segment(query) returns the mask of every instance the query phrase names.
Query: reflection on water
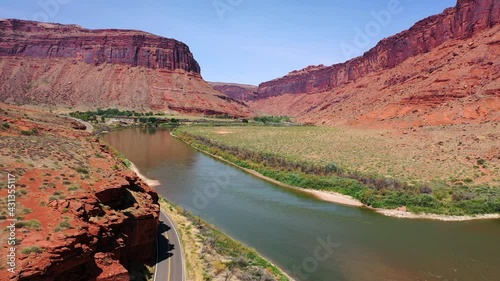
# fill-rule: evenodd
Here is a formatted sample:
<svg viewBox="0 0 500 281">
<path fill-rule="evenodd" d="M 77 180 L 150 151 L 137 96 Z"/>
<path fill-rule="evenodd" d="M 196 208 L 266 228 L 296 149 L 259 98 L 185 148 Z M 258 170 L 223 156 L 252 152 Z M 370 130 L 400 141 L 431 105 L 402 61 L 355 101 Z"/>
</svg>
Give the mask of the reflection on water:
<svg viewBox="0 0 500 281">
<path fill-rule="evenodd" d="M 114 132 L 105 135 L 103 138 L 117 150 L 125 153 L 126 157 L 142 169 L 148 170 L 157 166 L 167 164 L 171 161 L 181 161 L 181 165 L 189 165 L 189 161 L 196 152 L 188 146 L 173 145 L 172 143 L 178 141 L 170 136 L 168 130 L 163 130 L 157 134 L 158 129 L 154 128 L 135 128 L 137 129 L 123 130 L 118 133 Z"/>
<path fill-rule="evenodd" d="M 299 280 L 329 281 L 338 280 L 499 280 L 500 272 L 500 220 L 445 223 L 419 220 L 407 220 L 385 217 L 365 209 L 347 207 L 319 201 L 311 196 L 274 185 L 245 173 L 235 168 L 196 151 L 180 141 L 172 138 L 167 130 L 128 129 L 103 136 L 104 140 L 122 152 L 148 177 L 159 180 L 162 184 L 156 188 L 160 194 L 181 205 L 218 227 L 237 239 L 258 250 Z M 324 261 L 314 258 L 319 241 L 328 237 L 337 245 Z"/>
</svg>

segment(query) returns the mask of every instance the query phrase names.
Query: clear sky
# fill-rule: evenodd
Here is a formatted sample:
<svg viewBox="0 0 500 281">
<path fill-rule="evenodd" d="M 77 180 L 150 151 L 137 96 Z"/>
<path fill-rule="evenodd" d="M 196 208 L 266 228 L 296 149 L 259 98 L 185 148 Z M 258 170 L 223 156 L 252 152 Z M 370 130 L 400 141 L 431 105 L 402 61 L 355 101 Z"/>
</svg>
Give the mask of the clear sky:
<svg viewBox="0 0 500 281">
<path fill-rule="evenodd" d="M 105 28 L 136 29 L 179 40 L 189 45 L 196 59 L 200 63 L 204 80 L 256 84 L 286 75 L 290 71 L 318 64 L 330 65 L 341 62 L 361 54 L 371 48 L 381 39 L 395 34 L 410 27 L 419 20 L 442 11 L 456 4 L 456 0 L 353 0 L 346 1 L 326 0 L 146 0 L 139 1 L 122 0 L 0 0 L 0 18 L 15 18 L 63 23 L 71 23 L 94 29 Z"/>
</svg>

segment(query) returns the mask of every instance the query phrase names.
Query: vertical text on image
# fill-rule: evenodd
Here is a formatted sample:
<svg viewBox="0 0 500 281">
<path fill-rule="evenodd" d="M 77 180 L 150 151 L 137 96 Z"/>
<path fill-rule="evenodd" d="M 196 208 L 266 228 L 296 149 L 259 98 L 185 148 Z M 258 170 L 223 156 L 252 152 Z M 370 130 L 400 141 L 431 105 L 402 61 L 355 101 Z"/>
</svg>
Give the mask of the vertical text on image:
<svg viewBox="0 0 500 281">
<path fill-rule="evenodd" d="M 16 265 L 16 227 L 15 223 L 16 219 L 16 179 L 15 175 L 8 173 L 7 186 L 7 212 L 8 214 L 7 219 L 9 223 L 7 227 L 8 234 L 7 244 L 8 252 L 7 257 L 7 261 L 8 271 L 13 274 L 15 273 Z"/>
</svg>

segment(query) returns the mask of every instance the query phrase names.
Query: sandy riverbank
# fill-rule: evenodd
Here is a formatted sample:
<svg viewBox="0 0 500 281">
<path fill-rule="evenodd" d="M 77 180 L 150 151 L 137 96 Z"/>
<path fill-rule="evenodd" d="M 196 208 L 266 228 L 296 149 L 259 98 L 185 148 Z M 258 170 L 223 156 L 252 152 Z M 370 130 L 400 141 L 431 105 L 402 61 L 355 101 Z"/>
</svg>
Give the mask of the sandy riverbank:
<svg viewBox="0 0 500 281">
<path fill-rule="evenodd" d="M 135 165 L 134 163 L 130 162 L 131 164 L 130 169 L 136 173 L 138 177 L 151 187 L 155 187 L 160 185 L 160 183 L 158 180 L 154 180 L 150 179 L 143 175 Z"/>
<path fill-rule="evenodd" d="M 445 221 L 464 221 L 488 219 L 500 219 L 500 214 L 489 214 L 470 216 L 454 216 L 422 213 L 418 214 L 400 210 L 392 209 L 378 209 L 367 206 L 358 200 L 350 196 L 334 192 L 319 190 L 312 190 L 295 187 L 265 176 L 257 171 L 239 166 L 221 157 L 197 148 L 193 147 L 199 151 L 238 168 L 248 173 L 265 180 L 280 186 L 296 190 L 313 195 L 317 198 L 323 201 L 344 205 L 355 207 L 362 207 L 371 209 L 383 215 L 393 217 L 407 219 L 423 219 Z M 178 137 L 170 133 L 173 137 L 177 138 Z"/>
<path fill-rule="evenodd" d="M 415 219 L 426 219 L 444 221 L 466 221 L 488 219 L 500 219 L 500 214 L 489 214 L 470 216 L 454 216 L 434 214 L 427 214 L 425 213 L 421 214 L 417 214 L 405 211 L 396 210 L 380 209 L 374 209 L 379 213 L 384 215 L 398 218 Z"/>
</svg>

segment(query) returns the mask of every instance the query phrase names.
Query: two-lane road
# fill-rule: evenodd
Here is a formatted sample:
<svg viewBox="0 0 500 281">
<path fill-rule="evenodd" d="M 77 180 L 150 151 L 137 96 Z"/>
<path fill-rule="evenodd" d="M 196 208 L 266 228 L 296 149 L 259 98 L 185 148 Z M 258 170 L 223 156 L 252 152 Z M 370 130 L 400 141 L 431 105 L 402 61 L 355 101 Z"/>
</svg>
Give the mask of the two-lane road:
<svg viewBox="0 0 500 281">
<path fill-rule="evenodd" d="M 185 281 L 185 268 L 184 255 L 181 244 L 179 235 L 176 226 L 170 218 L 160 209 L 160 222 L 159 231 L 157 239 L 157 251 L 155 271 L 153 281 Z M 61 117 L 71 119 L 86 125 L 86 131 L 93 134 L 93 126 L 89 123 L 79 119 L 64 115 L 58 115 Z M 141 175 L 136 168 L 132 169 L 146 182 L 151 181 Z"/>
<path fill-rule="evenodd" d="M 59 115 L 57 116 L 73 120 L 78 122 L 84 125 L 85 125 L 86 129 L 87 132 L 92 133 L 93 133 L 94 128 L 93 127 L 89 122 L 84 121 L 80 119 L 65 115 Z"/>
<path fill-rule="evenodd" d="M 157 262 L 153 281 L 185 281 L 185 268 L 184 255 L 181 244 L 179 235 L 175 224 L 162 210 L 160 213 L 160 227 L 157 241 L 158 245 Z"/>
</svg>

